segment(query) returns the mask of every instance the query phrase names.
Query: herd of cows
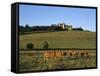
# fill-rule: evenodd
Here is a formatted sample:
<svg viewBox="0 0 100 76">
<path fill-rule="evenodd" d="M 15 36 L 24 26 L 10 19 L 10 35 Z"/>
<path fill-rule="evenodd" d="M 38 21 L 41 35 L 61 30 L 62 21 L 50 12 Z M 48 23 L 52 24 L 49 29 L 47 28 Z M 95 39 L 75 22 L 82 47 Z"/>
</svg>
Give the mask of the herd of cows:
<svg viewBox="0 0 100 76">
<path fill-rule="evenodd" d="M 44 60 L 48 60 L 48 58 L 59 58 L 67 56 L 67 57 L 71 57 L 75 58 L 76 57 L 81 57 L 79 56 L 84 57 L 88 57 L 89 55 L 90 54 L 86 51 L 76 52 L 78 51 L 70 51 L 66 52 L 60 51 L 48 51 L 50 52 L 46 51 L 45 51 L 43 55 L 44 59 Z"/>
<path fill-rule="evenodd" d="M 19 63 L 20 71 L 27 70 L 25 71 L 36 70 L 45 70 L 49 69 L 47 70 L 56 69 L 61 69 L 66 68 L 64 69 L 78 68 L 91 67 L 95 67 L 96 64 L 95 63 L 96 59 L 95 61 L 96 57 L 95 59 L 96 55 L 96 51 L 94 50 L 33 50 L 31 51 L 28 50 L 24 51 L 20 51 L 19 54 L 20 55 L 19 60 L 20 60 Z"/>
<path fill-rule="evenodd" d="M 37 54 L 41 53 L 44 60 L 49 60 L 47 59 L 54 58 L 55 60 L 55 58 L 68 57 L 73 57 L 71 58 L 80 57 L 89 57 L 91 55 L 89 51 L 87 50 L 83 51 L 85 50 L 81 51 L 72 50 L 66 51 L 61 51 L 57 50 L 59 51 L 56 50 L 54 51 L 45 51 L 39 52 L 37 53 L 36 51 L 27 53 L 23 53 L 23 55 L 32 56 L 33 57 L 37 56 Z"/>
</svg>

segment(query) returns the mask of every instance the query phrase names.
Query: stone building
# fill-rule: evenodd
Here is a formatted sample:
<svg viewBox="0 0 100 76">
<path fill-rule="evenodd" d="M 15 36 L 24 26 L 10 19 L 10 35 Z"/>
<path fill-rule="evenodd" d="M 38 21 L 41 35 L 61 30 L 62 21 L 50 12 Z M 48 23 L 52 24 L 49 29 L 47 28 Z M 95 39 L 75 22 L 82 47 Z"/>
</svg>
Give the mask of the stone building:
<svg viewBox="0 0 100 76">
<path fill-rule="evenodd" d="M 62 29 L 72 30 L 72 25 L 67 25 L 64 23 L 59 23 L 58 26 L 62 27 Z"/>
</svg>

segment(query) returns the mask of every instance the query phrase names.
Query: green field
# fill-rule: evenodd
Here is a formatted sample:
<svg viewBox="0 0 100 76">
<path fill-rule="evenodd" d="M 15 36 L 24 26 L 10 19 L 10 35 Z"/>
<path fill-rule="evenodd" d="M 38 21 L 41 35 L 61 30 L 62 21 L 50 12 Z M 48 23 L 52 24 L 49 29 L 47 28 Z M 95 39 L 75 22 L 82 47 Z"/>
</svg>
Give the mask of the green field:
<svg viewBox="0 0 100 76">
<path fill-rule="evenodd" d="M 20 35 L 19 38 L 19 48 L 22 49 L 26 49 L 26 44 L 28 43 L 32 43 L 34 44 L 34 48 L 38 49 L 36 48 L 42 49 L 43 47 L 44 40 L 45 41 L 47 41 L 49 45 L 49 48 L 84 48 L 82 49 L 86 48 L 90 48 L 91 50 L 91 48 L 95 49 L 96 47 L 96 33 L 94 32 L 77 31 L 61 31 L 57 32 L 43 32 L 35 33 Z"/>
</svg>

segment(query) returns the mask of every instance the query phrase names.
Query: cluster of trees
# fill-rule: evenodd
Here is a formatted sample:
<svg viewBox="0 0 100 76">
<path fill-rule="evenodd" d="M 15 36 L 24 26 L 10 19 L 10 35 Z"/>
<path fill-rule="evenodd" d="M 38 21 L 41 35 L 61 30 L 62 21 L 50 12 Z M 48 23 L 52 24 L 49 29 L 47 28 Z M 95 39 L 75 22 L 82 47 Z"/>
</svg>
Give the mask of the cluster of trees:
<svg viewBox="0 0 100 76">
<path fill-rule="evenodd" d="M 81 28 L 72 28 L 73 31 L 84 31 L 83 28 L 79 27 Z"/>
<path fill-rule="evenodd" d="M 27 42 L 26 47 L 28 50 L 33 50 L 34 48 L 34 44 L 32 43 L 28 43 Z M 48 49 L 49 45 L 47 41 L 44 41 L 43 46 L 42 44 L 43 48 L 44 49 Z"/>
<path fill-rule="evenodd" d="M 51 24 L 51 26 L 42 26 L 44 25 L 40 26 L 28 26 L 30 25 L 22 26 L 20 24 L 19 29 L 19 34 L 21 35 L 25 34 L 32 33 L 31 31 L 40 32 L 50 32 L 54 31 L 52 32 L 57 31 L 65 31 L 69 29 L 65 28 L 67 29 L 64 29 L 60 26 L 55 25 L 57 24 Z M 84 31 L 83 28 L 79 27 L 81 28 L 72 28 L 72 31 Z"/>
<path fill-rule="evenodd" d="M 62 29 L 62 27 L 54 25 L 53 23 L 51 26 L 28 26 L 30 25 L 23 26 L 19 26 L 19 31 L 22 32 L 37 31 L 60 31 L 61 29 L 61 31 L 65 29 Z"/>
</svg>

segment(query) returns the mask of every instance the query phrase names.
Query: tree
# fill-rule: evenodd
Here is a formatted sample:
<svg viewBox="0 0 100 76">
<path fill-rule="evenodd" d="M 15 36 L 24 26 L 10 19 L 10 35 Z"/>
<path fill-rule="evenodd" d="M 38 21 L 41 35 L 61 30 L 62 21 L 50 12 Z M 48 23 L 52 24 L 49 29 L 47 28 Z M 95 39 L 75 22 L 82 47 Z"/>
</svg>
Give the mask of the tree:
<svg viewBox="0 0 100 76">
<path fill-rule="evenodd" d="M 48 49 L 48 45 L 49 46 L 47 41 L 44 41 L 43 47 L 44 49 Z"/>
<path fill-rule="evenodd" d="M 34 45 L 31 43 L 27 43 L 26 47 L 29 51 L 30 50 L 34 49 Z"/>
<path fill-rule="evenodd" d="M 29 25 L 27 24 L 26 23 L 25 28 L 29 28 Z"/>
<path fill-rule="evenodd" d="M 27 32 L 32 31 L 32 27 L 30 27 L 27 23 L 25 27 L 25 32 Z"/>
</svg>

